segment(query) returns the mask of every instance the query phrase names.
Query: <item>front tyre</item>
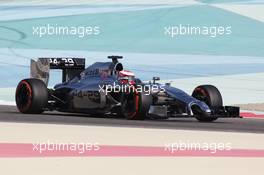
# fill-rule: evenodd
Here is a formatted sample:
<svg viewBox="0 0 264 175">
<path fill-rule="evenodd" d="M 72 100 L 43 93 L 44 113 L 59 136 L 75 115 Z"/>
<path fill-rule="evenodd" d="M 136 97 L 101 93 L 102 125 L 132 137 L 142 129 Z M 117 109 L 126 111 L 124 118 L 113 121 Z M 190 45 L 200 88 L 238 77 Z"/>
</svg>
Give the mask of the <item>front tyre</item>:
<svg viewBox="0 0 264 175">
<path fill-rule="evenodd" d="M 191 95 L 195 98 L 206 103 L 209 107 L 210 108 L 218 107 L 223 106 L 223 102 L 221 94 L 217 88 L 215 86 L 211 85 L 203 85 L 196 87 Z M 215 116 L 213 117 L 209 115 L 202 112 L 199 112 L 199 109 L 196 114 L 195 113 L 197 121 L 205 122 L 209 122 L 214 121 L 218 118 Z"/>
<path fill-rule="evenodd" d="M 48 98 L 48 91 L 46 86 L 44 82 L 38 79 L 25 79 L 21 81 L 20 81 L 16 89 L 16 93 L 15 95 L 16 101 L 16 105 L 18 109 L 21 113 L 32 114 L 38 114 L 43 112 L 45 107 L 47 106 Z"/>
</svg>

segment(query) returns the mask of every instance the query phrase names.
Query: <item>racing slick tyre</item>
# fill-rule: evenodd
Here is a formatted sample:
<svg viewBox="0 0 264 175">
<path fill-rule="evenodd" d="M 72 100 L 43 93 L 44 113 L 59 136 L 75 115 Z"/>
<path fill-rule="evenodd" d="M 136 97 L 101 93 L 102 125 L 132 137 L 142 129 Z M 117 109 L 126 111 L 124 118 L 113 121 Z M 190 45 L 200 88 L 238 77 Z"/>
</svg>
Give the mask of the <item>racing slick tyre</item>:
<svg viewBox="0 0 264 175">
<path fill-rule="evenodd" d="M 127 119 L 132 120 L 143 120 L 146 118 L 147 114 L 147 113 L 152 102 L 152 98 L 150 95 L 146 95 L 142 92 L 138 92 L 137 91 L 128 93 L 123 92 L 121 98 L 121 112 L 123 116 Z"/>
<path fill-rule="evenodd" d="M 20 82 L 16 89 L 15 100 L 16 98 L 16 104 L 19 111 L 23 113 L 32 114 L 38 114 L 43 112 L 45 110 L 42 110 L 46 107 L 48 100 L 48 91 L 46 86 L 44 82 L 38 79 L 25 79 L 21 81 Z"/>
<path fill-rule="evenodd" d="M 210 108 L 212 107 L 216 107 L 223 106 L 223 103 L 221 94 L 217 88 L 215 86 L 211 85 L 203 85 L 196 87 L 191 95 L 195 98 L 206 103 Z M 198 110 L 198 113 L 196 110 L 196 118 L 198 121 L 205 122 L 209 122 L 214 121 L 218 118 L 215 116 L 214 117 L 204 113 Z"/>
</svg>

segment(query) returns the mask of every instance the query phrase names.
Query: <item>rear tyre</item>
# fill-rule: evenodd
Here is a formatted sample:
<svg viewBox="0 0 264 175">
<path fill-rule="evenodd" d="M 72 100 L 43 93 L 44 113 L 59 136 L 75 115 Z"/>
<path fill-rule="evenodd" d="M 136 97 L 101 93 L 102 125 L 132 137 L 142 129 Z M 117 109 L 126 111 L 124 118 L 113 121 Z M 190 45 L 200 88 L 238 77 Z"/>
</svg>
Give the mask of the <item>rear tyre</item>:
<svg viewBox="0 0 264 175">
<path fill-rule="evenodd" d="M 215 86 L 211 85 L 203 85 L 196 87 L 191 95 L 195 98 L 206 103 L 210 108 L 214 107 L 218 107 L 223 106 L 223 102 L 221 94 L 217 88 Z M 195 115 L 197 120 L 203 122 L 209 122 L 214 121 L 218 118 L 217 117 L 213 117 L 198 110 L 197 110 Z"/>
<path fill-rule="evenodd" d="M 21 81 L 20 82 L 16 89 L 16 96 L 15 94 L 17 108 L 21 113 L 32 114 L 38 114 L 43 112 L 45 107 L 47 106 L 48 98 L 48 91 L 46 86 L 44 82 L 38 79 L 25 79 Z"/>
<path fill-rule="evenodd" d="M 126 93 L 124 92 L 121 97 L 121 112 L 123 116 L 127 119 L 132 120 L 143 120 L 146 118 L 147 114 L 147 113 L 152 102 L 152 97 L 149 95 L 145 95 L 144 93 L 135 91 L 135 92 Z"/>
</svg>

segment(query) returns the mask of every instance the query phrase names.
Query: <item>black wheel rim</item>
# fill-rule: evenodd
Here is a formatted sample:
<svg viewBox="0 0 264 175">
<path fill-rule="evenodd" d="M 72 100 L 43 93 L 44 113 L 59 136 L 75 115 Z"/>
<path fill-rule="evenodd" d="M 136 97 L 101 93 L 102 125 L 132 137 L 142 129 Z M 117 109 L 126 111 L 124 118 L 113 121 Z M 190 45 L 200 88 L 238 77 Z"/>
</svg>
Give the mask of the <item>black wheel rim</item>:
<svg viewBox="0 0 264 175">
<path fill-rule="evenodd" d="M 135 100 L 134 93 L 130 93 L 128 94 L 124 94 L 123 99 L 123 106 L 122 104 L 124 114 L 127 116 L 132 116 L 133 114 L 134 112 L 135 114 Z"/>
<path fill-rule="evenodd" d="M 204 102 L 205 102 L 209 107 L 211 103 L 210 102 L 210 98 L 208 94 L 204 89 L 199 88 L 195 89 L 195 90 L 192 96 L 197 99 Z"/>
</svg>

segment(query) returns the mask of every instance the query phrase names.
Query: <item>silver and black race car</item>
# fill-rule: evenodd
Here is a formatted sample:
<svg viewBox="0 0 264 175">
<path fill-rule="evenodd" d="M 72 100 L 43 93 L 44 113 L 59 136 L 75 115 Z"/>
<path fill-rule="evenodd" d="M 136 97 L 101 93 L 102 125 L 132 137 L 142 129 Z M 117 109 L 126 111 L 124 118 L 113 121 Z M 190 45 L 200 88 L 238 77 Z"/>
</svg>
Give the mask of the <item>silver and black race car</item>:
<svg viewBox="0 0 264 175">
<path fill-rule="evenodd" d="M 16 90 L 16 104 L 19 111 L 28 114 L 34 114 L 54 110 L 73 113 L 84 113 L 92 115 L 108 115 L 130 119 L 142 120 L 146 118 L 159 119 L 167 119 L 171 117 L 194 117 L 200 121 L 207 122 L 213 121 L 220 117 L 239 117 L 239 107 L 227 106 L 223 106 L 222 97 L 218 89 L 212 85 L 203 85 L 196 87 L 191 96 L 181 90 L 171 86 L 169 83 L 163 84 L 158 83 L 159 77 L 154 77 L 152 81 L 146 83 L 135 77 L 134 73 L 123 69 L 123 65 L 119 61 L 123 56 L 109 56 L 110 62 L 96 62 L 85 69 L 85 58 L 38 58 L 38 61 L 31 60 L 31 78 L 20 81 Z M 49 74 L 50 69 L 62 69 L 62 82 L 54 86 L 54 88 L 48 88 Z"/>
</svg>

